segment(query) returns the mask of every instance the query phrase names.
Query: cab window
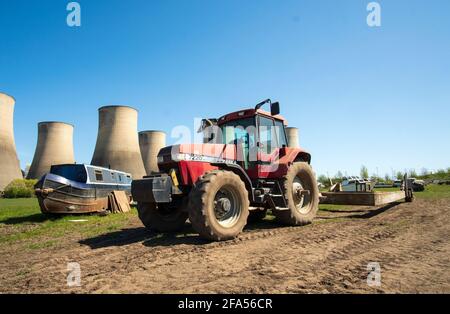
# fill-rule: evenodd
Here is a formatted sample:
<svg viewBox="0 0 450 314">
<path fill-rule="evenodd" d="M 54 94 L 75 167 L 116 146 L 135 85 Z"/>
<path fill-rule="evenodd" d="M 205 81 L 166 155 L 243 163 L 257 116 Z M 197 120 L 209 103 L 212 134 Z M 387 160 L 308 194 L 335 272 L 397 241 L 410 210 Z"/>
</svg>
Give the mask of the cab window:
<svg viewBox="0 0 450 314">
<path fill-rule="evenodd" d="M 287 147 L 288 145 L 283 122 L 278 120 L 275 120 L 275 130 L 277 134 L 277 137 L 280 148 L 284 146 Z"/>
<path fill-rule="evenodd" d="M 257 159 L 256 139 L 256 135 L 255 118 L 251 117 L 253 118 L 249 118 L 231 121 L 225 124 L 221 125 L 221 133 L 222 139 L 221 141 L 225 144 L 232 144 L 237 145 L 239 151 L 238 154 L 238 158 L 243 158 L 238 162 L 242 162 L 244 169 L 248 169 L 253 167 Z"/>
<path fill-rule="evenodd" d="M 259 116 L 259 137 L 260 149 L 262 153 L 271 154 L 278 146 L 278 142 L 276 138 L 276 134 L 273 120 L 265 117 Z"/>
</svg>

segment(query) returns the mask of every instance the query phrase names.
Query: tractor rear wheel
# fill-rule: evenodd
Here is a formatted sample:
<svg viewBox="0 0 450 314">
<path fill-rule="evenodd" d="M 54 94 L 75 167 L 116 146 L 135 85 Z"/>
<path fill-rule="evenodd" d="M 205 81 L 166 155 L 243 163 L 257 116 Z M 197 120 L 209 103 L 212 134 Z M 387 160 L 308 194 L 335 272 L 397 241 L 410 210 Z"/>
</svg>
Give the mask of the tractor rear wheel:
<svg viewBox="0 0 450 314">
<path fill-rule="evenodd" d="M 160 204 L 158 205 L 154 203 L 138 203 L 138 206 L 137 206 L 139 217 L 142 222 L 148 229 L 153 230 L 159 232 L 173 232 L 182 229 L 188 217 L 188 214 L 184 207 L 185 206 L 181 206 L 175 207 L 170 204 Z"/>
<path fill-rule="evenodd" d="M 242 231 L 246 224 L 249 213 L 249 204 L 248 193 L 244 183 L 239 176 L 229 171 L 212 171 L 201 177 L 192 191 L 189 198 L 189 218 L 194 229 L 204 238 L 215 241 L 221 241 L 233 239 Z"/>
<path fill-rule="evenodd" d="M 282 191 L 288 207 L 288 209 L 273 210 L 273 214 L 276 216 L 277 220 L 284 224 L 291 225 L 303 225 L 310 224 L 316 216 L 319 205 L 319 192 L 316 180 L 312 169 L 310 165 L 304 162 L 296 162 L 291 166 L 281 183 Z"/>
</svg>

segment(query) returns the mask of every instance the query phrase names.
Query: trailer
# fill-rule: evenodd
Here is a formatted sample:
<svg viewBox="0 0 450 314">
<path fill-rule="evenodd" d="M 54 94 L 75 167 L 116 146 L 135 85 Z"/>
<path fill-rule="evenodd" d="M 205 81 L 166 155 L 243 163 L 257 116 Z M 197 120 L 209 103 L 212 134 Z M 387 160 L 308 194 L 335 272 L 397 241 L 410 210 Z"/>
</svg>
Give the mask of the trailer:
<svg viewBox="0 0 450 314">
<path fill-rule="evenodd" d="M 404 183 L 399 191 L 381 192 L 372 191 L 368 192 L 362 191 L 351 191 L 325 192 L 321 193 L 320 202 L 322 204 L 349 205 L 374 206 L 378 206 L 401 201 L 411 202 L 414 200 L 413 187 L 413 180 L 409 178 L 405 175 L 404 179 Z"/>
</svg>

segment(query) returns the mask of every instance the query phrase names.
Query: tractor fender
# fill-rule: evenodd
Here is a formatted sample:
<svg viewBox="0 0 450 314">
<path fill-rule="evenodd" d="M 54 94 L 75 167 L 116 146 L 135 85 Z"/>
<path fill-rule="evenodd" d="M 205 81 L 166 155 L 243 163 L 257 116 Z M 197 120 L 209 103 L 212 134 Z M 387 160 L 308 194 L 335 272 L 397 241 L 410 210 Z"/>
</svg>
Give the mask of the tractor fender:
<svg viewBox="0 0 450 314">
<path fill-rule="evenodd" d="M 295 160 L 294 158 L 294 162 L 298 162 L 303 161 L 308 163 L 309 165 L 311 162 L 311 155 L 308 153 L 302 150 L 300 150 L 297 154 Z"/>
<path fill-rule="evenodd" d="M 254 191 L 252 182 L 250 178 L 243 168 L 239 165 L 238 164 L 222 163 L 213 163 L 210 165 L 218 167 L 219 169 L 223 169 L 229 171 L 231 171 L 239 176 L 244 183 L 248 192 L 249 196 L 249 200 L 252 202 L 255 200 L 254 195 Z"/>
<path fill-rule="evenodd" d="M 311 162 L 311 155 L 307 152 L 300 148 L 292 148 L 286 147 L 281 150 L 285 150 L 280 152 L 282 157 L 280 159 L 280 163 L 287 163 L 300 162 L 300 161 L 307 162 L 309 165 Z"/>
</svg>

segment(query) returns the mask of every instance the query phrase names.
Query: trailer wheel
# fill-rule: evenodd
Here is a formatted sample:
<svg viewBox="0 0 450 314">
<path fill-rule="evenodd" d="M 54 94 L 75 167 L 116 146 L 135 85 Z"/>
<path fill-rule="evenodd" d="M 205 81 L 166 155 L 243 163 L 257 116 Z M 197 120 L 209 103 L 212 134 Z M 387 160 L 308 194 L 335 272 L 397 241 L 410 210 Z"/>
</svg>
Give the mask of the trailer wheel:
<svg viewBox="0 0 450 314">
<path fill-rule="evenodd" d="M 277 209 L 273 210 L 273 214 L 276 216 L 277 220 L 284 224 L 291 225 L 303 225 L 310 224 L 316 216 L 319 205 L 319 192 L 316 180 L 312 169 L 310 165 L 304 162 L 296 162 L 290 168 L 281 183 L 282 191 L 288 206 L 288 209 Z"/>
<path fill-rule="evenodd" d="M 155 203 L 138 203 L 137 207 L 139 216 L 140 219 L 147 229 L 159 232 L 173 232 L 182 229 L 188 217 L 188 214 L 185 209 L 181 206 L 175 208 L 167 204 L 165 205 L 161 204 L 157 206 Z"/>
<path fill-rule="evenodd" d="M 221 241 L 233 239 L 242 231 L 246 224 L 249 213 L 249 203 L 248 194 L 245 185 L 238 175 L 228 171 L 212 171 L 201 177 L 192 191 L 189 198 L 189 218 L 194 229 L 204 238 L 215 241 Z"/>
</svg>

